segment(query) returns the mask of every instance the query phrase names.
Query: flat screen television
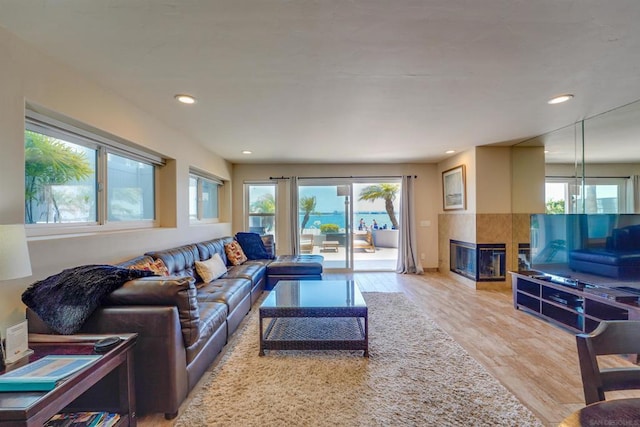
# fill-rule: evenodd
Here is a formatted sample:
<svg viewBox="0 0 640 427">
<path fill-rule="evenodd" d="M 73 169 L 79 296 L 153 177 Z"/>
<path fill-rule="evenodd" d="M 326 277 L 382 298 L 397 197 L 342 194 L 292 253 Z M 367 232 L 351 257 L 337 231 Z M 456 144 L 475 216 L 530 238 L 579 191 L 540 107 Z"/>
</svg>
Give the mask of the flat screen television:
<svg viewBox="0 0 640 427">
<path fill-rule="evenodd" d="M 547 274 L 570 278 L 592 278 L 613 281 L 637 281 L 640 277 L 640 214 L 570 214 L 566 215 L 546 214 L 533 214 L 530 218 L 530 268 Z"/>
</svg>

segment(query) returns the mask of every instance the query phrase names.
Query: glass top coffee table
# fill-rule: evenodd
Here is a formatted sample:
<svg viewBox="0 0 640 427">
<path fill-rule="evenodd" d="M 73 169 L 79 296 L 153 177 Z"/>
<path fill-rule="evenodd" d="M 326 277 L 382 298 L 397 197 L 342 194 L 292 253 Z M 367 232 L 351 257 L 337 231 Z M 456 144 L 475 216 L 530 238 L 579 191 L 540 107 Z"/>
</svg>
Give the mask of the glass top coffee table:
<svg viewBox="0 0 640 427">
<path fill-rule="evenodd" d="M 264 350 L 362 350 L 364 356 L 368 358 L 368 313 L 366 304 L 358 287 L 353 280 L 304 280 L 286 281 L 280 280 L 259 308 L 260 356 L 264 356 Z"/>
</svg>

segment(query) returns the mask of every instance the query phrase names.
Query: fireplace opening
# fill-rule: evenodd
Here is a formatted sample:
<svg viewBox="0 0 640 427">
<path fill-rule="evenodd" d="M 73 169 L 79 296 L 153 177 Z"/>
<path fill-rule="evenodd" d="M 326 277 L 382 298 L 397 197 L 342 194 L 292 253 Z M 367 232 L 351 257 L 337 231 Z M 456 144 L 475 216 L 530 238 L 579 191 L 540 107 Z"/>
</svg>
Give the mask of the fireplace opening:
<svg viewBox="0 0 640 427">
<path fill-rule="evenodd" d="M 506 281 L 506 244 L 477 244 L 455 240 L 450 240 L 450 269 L 451 271 L 478 282 L 485 281 Z"/>
</svg>

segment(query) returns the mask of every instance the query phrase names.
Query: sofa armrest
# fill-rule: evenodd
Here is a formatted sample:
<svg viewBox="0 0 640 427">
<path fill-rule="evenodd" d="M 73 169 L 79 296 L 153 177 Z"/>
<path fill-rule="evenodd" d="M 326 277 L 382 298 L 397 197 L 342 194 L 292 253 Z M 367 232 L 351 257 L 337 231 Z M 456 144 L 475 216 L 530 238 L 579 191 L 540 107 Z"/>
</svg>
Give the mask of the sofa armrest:
<svg viewBox="0 0 640 427">
<path fill-rule="evenodd" d="M 182 277 L 147 277 L 129 281 L 109 295 L 103 302 L 103 306 L 129 306 L 133 305 L 172 306 L 177 307 L 185 347 L 189 347 L 197 341 L 199 337 L 200 316 L 196 297 L 197 293 L 193 277 L 184 276 Z"/>
<path fill-rule="evenodd" d="M 102 307 L 92 314 L 81 330 L 84 333 L 112 333 L 135 332 L 139 334 L 134 350 L 136 402 L 139 412 L 144 413 L 154 412 L 173 413 L 177 412 L 180 404 L 186 397 L 188 390 L 188 375 L 186 369 L 186 354 L 181 333 L 181 324 L 176 307 L 162 306 L 119 306 L 117 307 Z"/>
<path fill-rule="evenodd" d="M 134 350 L 136 393 L 136 404 L 140 413 L 149 413 L 154 412 L 173 413 L 177 412 L 181 402 L 185 399 L 188 391 L 188 375 L 186 369 L 186 353 L 181 334 L 181 327 L 177 308 L 168 306 L 136 306 L 100 307 L 91 315 L 80 331 L 81 334 L 102 334 L 139 333 Z M 56 334 L 30 309 L 26 308 L 30 333 Z"/>
</svg>

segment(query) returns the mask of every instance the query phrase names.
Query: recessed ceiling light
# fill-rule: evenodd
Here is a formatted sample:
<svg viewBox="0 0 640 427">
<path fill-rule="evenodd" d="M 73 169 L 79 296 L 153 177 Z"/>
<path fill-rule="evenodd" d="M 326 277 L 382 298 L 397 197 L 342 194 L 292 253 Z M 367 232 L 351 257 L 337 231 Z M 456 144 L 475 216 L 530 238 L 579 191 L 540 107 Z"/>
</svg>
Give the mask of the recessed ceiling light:
<svg viewBox="0 0 640 427">
<path fill-rule="evenodd" d="M 573 98 L 575 96 L 572 94 L 563 94 L 553 98 L 548 101 L 548 104 L 557 104 L 565 102 Z"/>
<path fill-rule="evenodd" d="M 548 154 L 551 152 L 548 150 L 544 150 L 544 154 Z"/>
<path fill-rule="evenodd" d="M 456 152 L 455 150 L 448 150 L 444 153 L 447 154 L 452 154 Z"/>
<path fill-rule="evenodd" d="M 175 94 L 175 99 L 184 104 L 192 104 L 196 103 L 196 99 L 193 96 L 185 94 L 177 94 L 176 96 Z"/>
<path fill-rule="evenodd" d="M 247 155 L 252 154 L 252 151 L 248 150 L 243 150 L 242 153 L 243 154 Z"/>
</svg>

